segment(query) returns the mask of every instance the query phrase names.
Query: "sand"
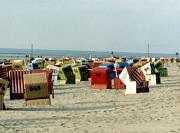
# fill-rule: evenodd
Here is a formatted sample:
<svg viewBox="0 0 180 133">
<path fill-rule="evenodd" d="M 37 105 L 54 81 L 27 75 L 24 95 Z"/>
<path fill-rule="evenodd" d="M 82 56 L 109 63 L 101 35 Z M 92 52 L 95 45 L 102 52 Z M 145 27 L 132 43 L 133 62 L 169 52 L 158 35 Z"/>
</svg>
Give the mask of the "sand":
<svg viewBox="0 0 180 133">
<path fill-rule="evenodd" d="M 0 111 L 0 132 L 4 133 L 7 132 L 11 133 L 16 132 L 24 133 L 25 132 L 33 133 L 40 132 L 47 133 L 45 132 L 57 133 L 55 132 L 64 133 L 71 133 L 75 132 L 80 133 L 128 133 L 149 133 L 180 132 L 180 68 L 175 65 L 177 64 L 169 64 L 167 67 L 169 72 L 169 76 L 161 78 L 162 80 L 162 84 L 155 86 L 150 86 L 150 93 L 139 93 L 139 94 L 123 96 L 122 91 L 110 90 L 94 90 L 90 89 L 90 82 L 81 82 L 80 84 L 72 85 L 62 86 L 58 89 L 55 89 L 55 99 L 51 100 L 52 104 L 51 106 L 47 106 L 25 107 L 25 100 L 17 100 L 9 101 L 9 94 L 7 91 L 5 98 L 6 111 Z"/>
</svg>

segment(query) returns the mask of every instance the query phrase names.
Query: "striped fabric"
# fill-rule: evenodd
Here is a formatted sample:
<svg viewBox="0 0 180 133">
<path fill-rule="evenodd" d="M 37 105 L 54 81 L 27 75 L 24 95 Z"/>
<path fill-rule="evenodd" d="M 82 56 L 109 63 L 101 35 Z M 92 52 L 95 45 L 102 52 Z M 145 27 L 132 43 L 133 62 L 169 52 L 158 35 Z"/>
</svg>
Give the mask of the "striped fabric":
<svg viewBox="0 0 180 133">
<path fill-rule="evenodd" d="M 7 79 L 7 68 L 3 66 L 1 67 L 0 68 L 0 78 L 5 79 Z"/>
<path fill-rule="evenodd" d="M 154 64 L 150 63 L 151 69 L 151 74 L 156 74 L 155 68 L 156 69 Z"/>
<path fill-rule="evenodd" d="M 30 71 L 28 70 L 10 70 L 9 72 L 10 88 L 10 97 L 11 101 L 13 99 L 20 99 L 24 98 L 24 77 L 23 79 L 24 76 L 22 75 L 26 74 L 30 74 Z"/>
<path fill-rule="evenodd" d="M 139 73 L 138 72 L 136 67 L 128 67 L 127 69 L 131 80 L 134 81 L 136 81 L 137 85 L 138 86 L 142 86 L 143 84 L 143 79 L 141 78 Z"/>
</svg>

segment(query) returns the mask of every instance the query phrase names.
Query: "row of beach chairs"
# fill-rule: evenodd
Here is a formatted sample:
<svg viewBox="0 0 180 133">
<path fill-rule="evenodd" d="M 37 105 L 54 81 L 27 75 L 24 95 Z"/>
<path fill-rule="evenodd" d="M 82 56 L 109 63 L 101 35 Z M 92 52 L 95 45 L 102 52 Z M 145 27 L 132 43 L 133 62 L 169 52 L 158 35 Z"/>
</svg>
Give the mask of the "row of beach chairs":
<svg viewBox="0 0 180 133">
<path fill-rule="evenodd" d="M 123 89 L 125 90 L 125 94 L 133 94 L 143 92 L 149 92 L 149 86 L 153 86 L 161 83 L 160 74 L 158 70 L 156 68 L 154 64 L 154 63 L 150 63 L 152 62 L 146 64 L 140 68 L 136 68 L 138 67 L 128 65 L 123 67 L 124 68 L 114 68 L 115 73 L 116 71 L 116 75 L 113 79 L 112 77 L 111 70 L 107 67 L 105 68 L 99 67 L 92 69 L 91 74 L 91 88 L 98 89 L 112 89 L 110 88 L 119 89 Z"/>
<path fill-rule="evenodd" d="M 6 90 L 9 86 L 10 94 L 10 100 L 20 99 L 24 99 L 26 100 L 26 104 L 29 105 L 36 103 L 38 103 L 40 104 L 45 101 L 47 101 L 46 103 L 50 104 L 50 94 L 52 94 L 53 99 L 54 97 L 54 93 L 52 77 L 52 72 L 49 70 L 36 70 L 30 71 L 25 69 L 23 70 L 9 70 L 6 65 L 2 67 L 0 67 L 0 88 L 1 98 L 2 99 L 2 94 L 4 98 L 4 93 L 2 93 L 3 87 L 1 87 L 6 85 Z M 36 102 L 33 101 L 36 100 L 38 99 L 38 101 Z M 1 101 L 0 103 L 4 103 L 3 102 L 1 99 Z M 38 102 L 41 101 L 43 101 L 42 102 Z M 8 86 L 7 84 L 8 82 Z"/>
</svg>

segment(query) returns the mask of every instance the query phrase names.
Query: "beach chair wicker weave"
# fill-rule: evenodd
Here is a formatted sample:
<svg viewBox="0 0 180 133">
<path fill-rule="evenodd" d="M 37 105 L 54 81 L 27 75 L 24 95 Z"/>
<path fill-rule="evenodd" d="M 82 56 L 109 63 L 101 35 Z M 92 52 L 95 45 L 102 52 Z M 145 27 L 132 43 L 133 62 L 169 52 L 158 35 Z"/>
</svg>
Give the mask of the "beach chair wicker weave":
<svg viewBox="0 0 180 133">
<path fill-rule="evenodd" d="M 46 75 L 48 83 L 48 90 L 51 95 L 52 93 L 52 98 L 54 98 L 54 91 L 53 86 L 52 75 L 52 71 L 51 71 L 47 69 L 47 70 L 36 69 L 31 71 L 33 72 L 31 73 L 46 73 Z"/>
</svg>

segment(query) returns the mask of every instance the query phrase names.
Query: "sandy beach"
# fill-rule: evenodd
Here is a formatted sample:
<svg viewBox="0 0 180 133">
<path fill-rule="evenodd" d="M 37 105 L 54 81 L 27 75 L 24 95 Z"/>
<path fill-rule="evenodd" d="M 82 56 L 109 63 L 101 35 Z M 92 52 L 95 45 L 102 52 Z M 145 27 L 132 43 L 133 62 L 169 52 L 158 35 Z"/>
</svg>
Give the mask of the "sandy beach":
<svg viewBox="0 0 180 133">
<path fill-rule="evenodd" d="M 5 99 L 6 111 L 0 111 L 0 133 L 11 133 L 15 132 L 26 133 L 37 133 L 41 132 L 46 133 L 57 133 L 55 132 L 64 133 L 127 133 L 151 133 L 180 132 L 180 68 L 175 65 L 177 64 L 170 64 L 167 66 L 170 76 L 161 78 L 162 84 L 155 86 L 150 86 L 150 93 L 141 93 L 133 95 L 129 95 L 123 96 L 121 90 L 92 90 L 90 87 L 90 82 L 84 82 L 74 85 L 63 85 L 59 88 L 55 90 L 55 99 L 51 99 L 52 104 L 51 106 L 47 106 L 25 107 L 25 100 L 9 100 L 9 89 L 6 93 Z"/>
</svg>

